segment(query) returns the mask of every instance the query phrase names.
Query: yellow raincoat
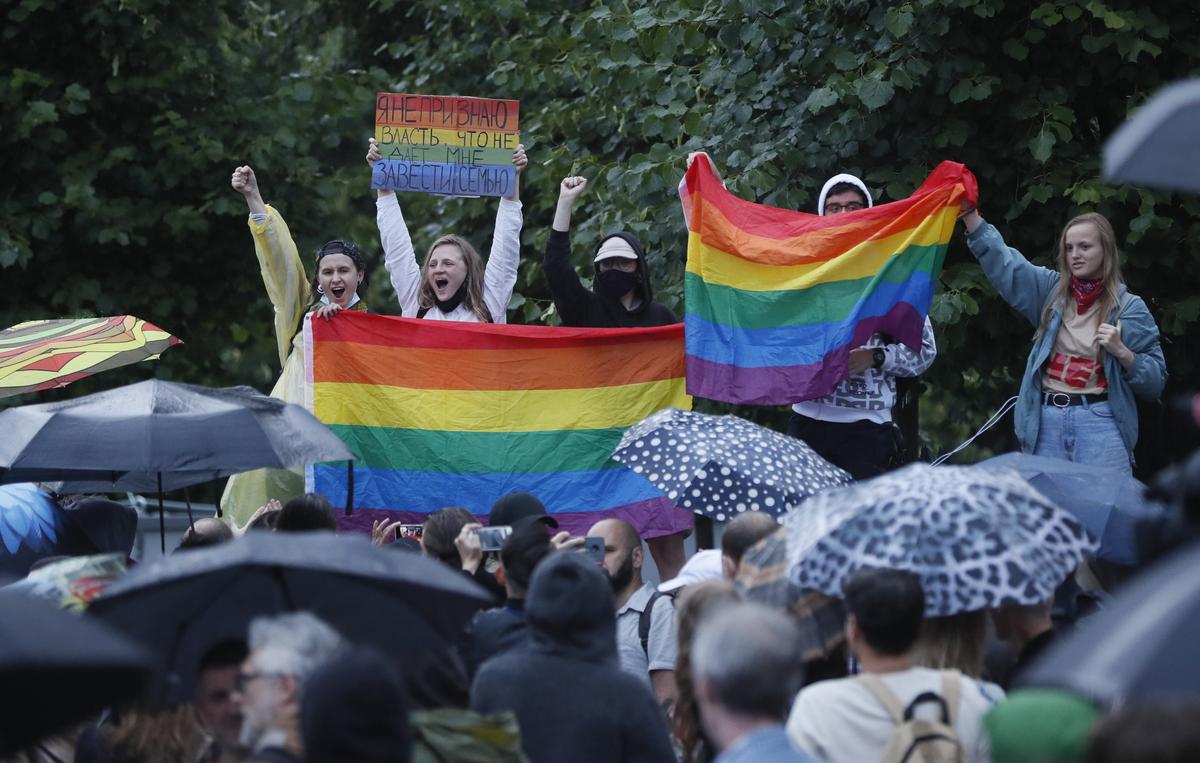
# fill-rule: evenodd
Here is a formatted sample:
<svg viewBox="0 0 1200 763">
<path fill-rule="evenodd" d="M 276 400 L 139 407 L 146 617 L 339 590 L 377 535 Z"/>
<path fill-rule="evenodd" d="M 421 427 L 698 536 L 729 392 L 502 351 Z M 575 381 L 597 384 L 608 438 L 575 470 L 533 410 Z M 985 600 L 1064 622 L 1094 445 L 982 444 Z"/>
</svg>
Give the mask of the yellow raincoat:
<svg viewBox="0 0 1200 763">
<path fill-rule="evenodd" d="M 250 215 L 249 223 L 264 284 L 275 311 L 274 326 L 282 372 L 269 395 L 290 403 L 306 405 L 304 382 L 304 335 L 300 328 L 305 314 L 312 302 L 312 292 L 295 244 L 285 221 L 274 207 L 268 206 L 266 218 L 260 222 Z M 304 493 L 304 475 L 301 468 L 291 470 L 261 469 L 235 475 L 228 480 L 221 502 L 223 513 L 239 526 L 243 525 L 258 508 L 273 498 L 283 502 Z M 360 300 L 350 309 L 365 310 L 365 305 Z"/>
</svg>

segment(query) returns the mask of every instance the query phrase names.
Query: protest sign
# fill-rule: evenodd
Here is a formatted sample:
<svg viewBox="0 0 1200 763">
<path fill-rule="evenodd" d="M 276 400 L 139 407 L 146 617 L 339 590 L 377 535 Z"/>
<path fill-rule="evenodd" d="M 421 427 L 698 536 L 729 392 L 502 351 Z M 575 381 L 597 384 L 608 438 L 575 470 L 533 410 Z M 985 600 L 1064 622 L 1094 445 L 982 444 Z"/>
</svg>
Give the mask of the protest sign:
<svg viewBox="0 0 1200 763">
<path fill-rule="evenodd" d="M 483 196 L 504 196 L 512 193 L 517 181 L 511 155 L 519 144 L 519 101 L 464 97 L 379 93 L 376 102 L 375 136 L 382 158 L 374 164 L 372 178 L 372 188 L 411 191 L 448 195 Z"/>
</svg>

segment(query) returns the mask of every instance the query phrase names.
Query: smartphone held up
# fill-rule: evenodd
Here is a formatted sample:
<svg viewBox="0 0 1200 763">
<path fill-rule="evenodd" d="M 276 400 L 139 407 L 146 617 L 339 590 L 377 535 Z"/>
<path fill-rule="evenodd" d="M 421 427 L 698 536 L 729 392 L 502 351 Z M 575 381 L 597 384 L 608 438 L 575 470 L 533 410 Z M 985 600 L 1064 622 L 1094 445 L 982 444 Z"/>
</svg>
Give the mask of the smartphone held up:
<svg viewBox="0 0 1200 763">
<path fill-rule="evenodd" d="M 486 551 L 499 551 L 503 546 L 504 542 L 512 533 L 512 526 L 502 525 L 504 526 L 497 526 L 479 527 L 474 531 L 479 538 L 481 550 Z"/>
</svg>

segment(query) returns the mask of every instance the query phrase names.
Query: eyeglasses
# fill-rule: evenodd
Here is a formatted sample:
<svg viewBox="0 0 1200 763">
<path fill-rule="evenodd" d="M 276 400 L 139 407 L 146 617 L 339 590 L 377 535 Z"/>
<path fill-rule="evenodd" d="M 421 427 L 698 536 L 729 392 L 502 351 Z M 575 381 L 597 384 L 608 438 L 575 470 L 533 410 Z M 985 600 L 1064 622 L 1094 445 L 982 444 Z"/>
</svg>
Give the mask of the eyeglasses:
<svg viewBox="0 0 1200 763">
<path fill-rule="evenodd" d="M 243 693 L 247 685 L 252 681 L 263 678 L 271 678 L 280 677 L 279 673 L 267 673 L 255 672 L 253 673 L 240 673 L 235 677 L 234 684 L 235 692 Z"/>
<path fill-rule="evenodd" d="M 859 202 L 852 202 L 845 204 L 829 204 L 825 206 L 825 215 L 839 214 L 845 212 L 852 212 L 864 209 L 865 205 Z"/>
<path fill-rule="evenodd" d="M 637 269 L 637 261 L 633 260 L 615 257 L 611 257 L 599 261 L 596 268 L 601 272 L 614 269 L 626 272 L 635 272 Z"/>
</svg>

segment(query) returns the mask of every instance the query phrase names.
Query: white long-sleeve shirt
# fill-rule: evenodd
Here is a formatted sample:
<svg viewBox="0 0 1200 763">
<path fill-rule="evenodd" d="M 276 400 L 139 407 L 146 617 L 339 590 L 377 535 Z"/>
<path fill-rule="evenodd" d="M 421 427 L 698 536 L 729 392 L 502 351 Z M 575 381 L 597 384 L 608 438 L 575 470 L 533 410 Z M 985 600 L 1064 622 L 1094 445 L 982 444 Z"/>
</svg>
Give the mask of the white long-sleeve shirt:
<svg viewBox="0 0 1200 763">
<path fill-rule="evenodd" d="M 883 334 L 874 334 L 863 347 L 870 348 L 883 348 L 886 359 L 880 369 L 870 368 L 858 374 L 852 374 L 838 384 L 830 395 L 794 404 L 792 408 L 796 413 L 818 420 L 839 423 L 867 420 L 884 425 L 892 421 L 891 411 L 896 399 L 895 377 L 916 377 L 928 369 L 936 357 L 937 349 L 932 325 L 926 317 L 923 328 L 921 351 L 915 352 L 903 344 L 885 344 Z"/>
<path fill-rule="evenodd" d="M 485 266 L 483 290 L 483 299 L 494 323 L 506 323 L 506 312 L 517 279 L 520 249 L 520 234 L 523 222 L 522 203 L 502 198 L 499 203 L 490 253 Z M 417 317 L 422 279 L 422 274 L 396 194 L 381 195 L 377 200 L 377 222 L 385 257 L 385 266 L 398 299 L 403 317 Z M 452 311 L 444 313 L 435 306 L 424 314 L 424 319 L 480 322 L 479 318 L 461 303 Z"/>
</svg>

